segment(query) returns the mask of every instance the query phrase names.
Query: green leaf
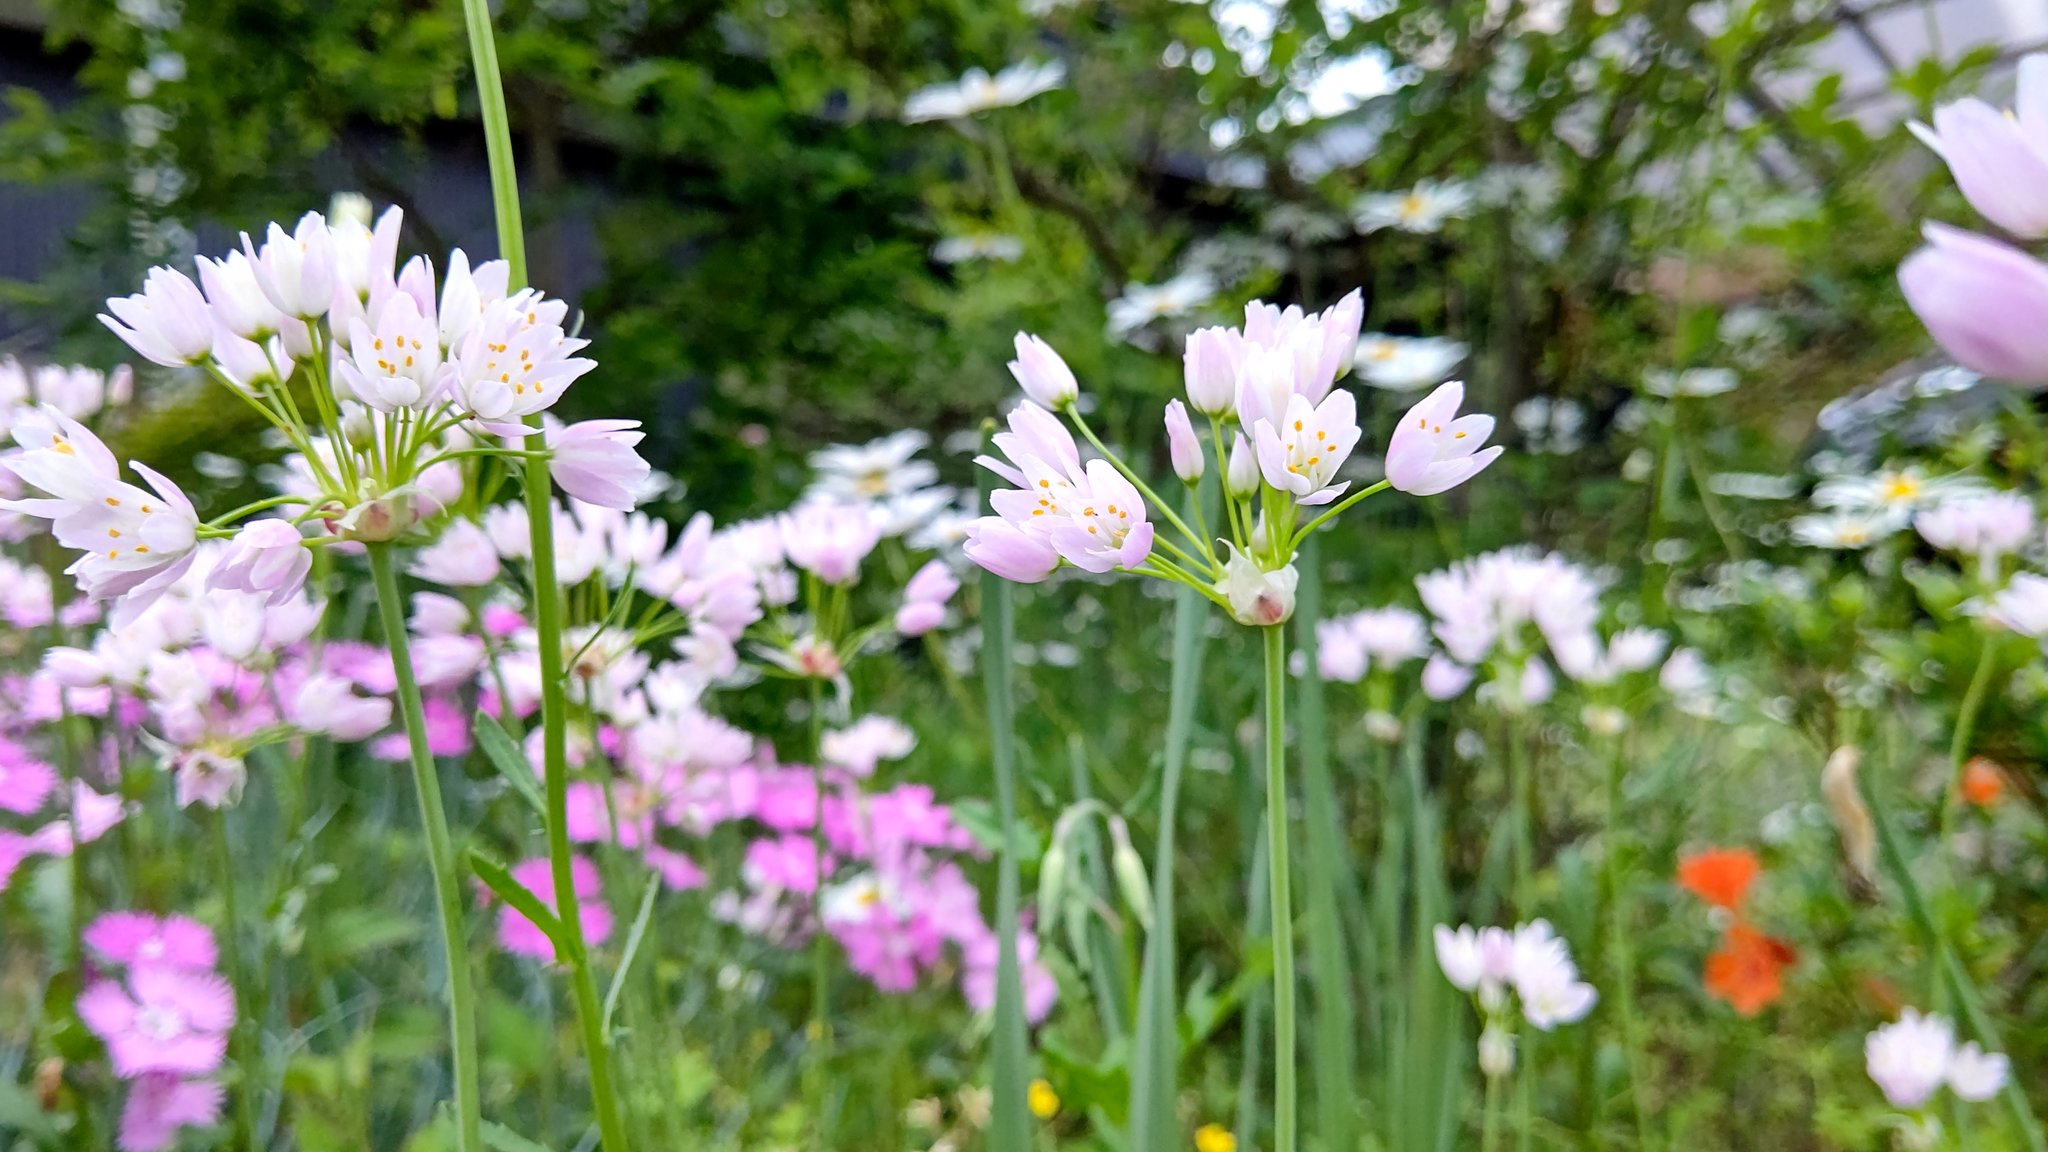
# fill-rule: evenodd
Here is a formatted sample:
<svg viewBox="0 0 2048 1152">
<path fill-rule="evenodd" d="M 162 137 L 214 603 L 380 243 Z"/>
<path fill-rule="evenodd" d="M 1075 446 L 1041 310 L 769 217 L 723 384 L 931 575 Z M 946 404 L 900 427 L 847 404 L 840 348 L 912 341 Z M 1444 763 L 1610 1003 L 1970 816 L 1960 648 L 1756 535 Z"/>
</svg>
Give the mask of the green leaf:
<svg viewBox="0 0 2048 1152">
<path fill-rule="evenodd" d="M 476 849 L 470 849 L 469 858 L 472 869 L 493 893 L 534 922 L 550 940 L 559 955 L 568 955 L 561 923 L 551 911 L 529 890 L 512 878 L 504 866 Z"/>
<path fill-rule="evenodd" d="M 477 743 L 491 763 L 536 814 L 546 819 L 546 803 L 532 767 L 519 745 L 495 718 L 480 710 L 476 714 L 473 730 Z"/>
<path fill-rule="evenodd" d="M 481 1123 L 481 1134 L 485 1145 L 496 1152 L 553 1152 L 546 1146 L 522 1136 L 504 1125 L 486 1120 Z"/>
</svg>

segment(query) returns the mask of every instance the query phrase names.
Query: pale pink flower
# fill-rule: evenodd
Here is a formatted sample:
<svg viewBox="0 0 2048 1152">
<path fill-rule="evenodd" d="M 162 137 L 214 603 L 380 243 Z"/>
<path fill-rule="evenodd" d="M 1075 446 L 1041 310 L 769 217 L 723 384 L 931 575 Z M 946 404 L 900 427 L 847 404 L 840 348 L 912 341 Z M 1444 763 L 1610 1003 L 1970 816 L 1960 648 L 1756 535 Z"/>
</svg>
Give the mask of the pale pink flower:
<svg viewBox="0 0 2048 1152">
<path fill-rule="evenodd" d="M 946 605 L 959 588 L 959 580 L 945 562 L 934 559 L 923 565 L 906 585 L 903 603 L 896 616 L 895 623 L 898 631 L 905 636 L 918 636 L 930 631 L 944 621 Z"/>
<path fill-rule="evenodd" d="M 110 912 L 97 917 L 83 932 L 83 942 L 109 962 L 125 965 L 152 965 L 170 968 L 210 971 L 218 965 L 218 953 L 214 935 L 207 927 L 186 917 L 176 915 L 161 918 L 138 912 Z"/>
<path fill-rule="evenodd" d="M 261 291 L 282 314 L 307 321 L 325 314 L 332 304 L 337 284 L 335 248 L 332 234 L 322 214 L 309 212 L 300 219 L 291 235 L 274 222 L 268 226 L 265 243 L 259 252 L 246 232 L 242 234 L 243 252 L 253 264 L 254 276 Z"/>
<path fill-rule="evenodd" d="M 203 362 L 213 347 L 213 316 L 203 295 L 187 276 L 168 267 L 155 267 L 147 273 L 142 293 L 106 301 L 112 316 L 101 314 L 99 320 L 144 358 L 166 367 L 179 367 Z"/>
<path fill-rule="evenodd" d="M 1073 403 L 1078 398 L 1078 386 L 1074 374 L 1057 352 L 1040 337 L 1020 332 L 1015 337 L 1016 358 L 1008 363 L 1009 370 L 1031 401 L 1057 411 Z"/>
<path fill-rule="evenodd" d="M 1188 401 L 1194 410 L 1205 415 L 1219 418 L 1234 416 L 1238 377 L 1246 352 L 1246 344 L 1241 330 L 1217 326 L 1200 329 L 1187 336 L 1184 354 L 1184 378 Z"/>
<path fill-rule="evenodd" d="M 1908 303 L 1943 349 L 1958 363 L 1980 373 L 2028 386 L 2048 385 L 2048 265 L 2011 245 L 1931 221 L 1923 229 L 1927 243 L 1901 263 L 1897 278 Z"/>
<path fill-rule="evenodd" d="M 2002 229 L 2026 240 L 2048 236 L 2048 201 L 2041 193 L 2048 185 L 2048 54 L 2036 53 L 2021 58 L 2017 71 L 2018 89 L 2016 107 L 2008 113 L 1972 97 L 1935 108 L 1932 129 L 1915 121 L 1908 127 L 1946 162 L 1960 190 L 1975 209 Z"/>
<path fill-rule="evenodd" d="M 881 761 L 902 759 L 915 748 L 916 738 L 909 728 L 889 717 L 869 714 L 847 728 L 828 731 L 821 738 L 821 754 L 826 763 L 846 770 L 856 777 L 864 778 L 872 775 Z"/>
<path fill-rule="evenodd" d="M 88 987 L 79 997 L 77 1008 L 80 1018 L 107 1046 L 116 1074 L 127 1080 L 155 1072 L 202 1076 L 218 1069 L 226 1055 L 227 1035 L 236 1015 L 233 991 L 226 981 L 215 973 L 143 965 L 133 968 L 125 983 L 105 979 Z"/>
<path fill-rule="evenodd" d="M 501 568 L 500 557 L 485 530 L 472 521 L 457 519 L 450 522 L 436 541 L 418 550 L 410 570 L 413 576 L 451 587 L 476 587 L 490 584 L 498 578 Z"/>
<path fill-rule="evenodd" d="M 570 495 L 591 505 L 628 512 L 638 504 L 638 492 L 651 473 L 650 465 L 633 450 L 644 437 L 636 420 L 590 420 L 547 432 L 546 441 L 551 454 L 549 468 L 556 483 Z"/>
<path fill-rule="evenodd" d="M 266 605 L 272 608 L 294 597 L 303 586 L 311 568 L 312 556 L 298 528 L 283 519 L 267 518 L 248 523 L 233 538 L 207 578 L 207 587 L 245 592 L 262 596 Z"/>
<path fill-rule="evenodd" d="M 1329 504 L 1350 487 L 1349 482 L 1335 482 L 1335 476 L 1362 435 L 1356 417 L 1356 402 L 1350 392 L 1341 390 L 1331 393 L 1317 406 L 1298 394 L 1290 397 L 1279 424 L 1260 420 L 1252 431 L 1260 469 L 1268 485 L 1293 496 L 1299 505 Z"/>
<path fill-rule="evenodd" d="M 816 503 L 802 506 L 776 519 L 782 547 L 789 563 L 827 584 L 844 585 L 856 580 L 861 563 L 880 541 L 880 532 L 865 509 L 859 505 Z"/>
<path fill-rule="evenodd" d="M 1504 450 L 1498 446 L 1480 450 L 1494 427 L 1493 417 L 1480 414 L 1457 416 L 1463 400 L 1463 382 L 1451 381 L 1438 387 L 1402 417 L 1390 439 L 1385 463 L 1387 479 L 1394 488 L 1420 497 L 1437 494 L 1462 484 L 1492 463 Z"/>
<path fill-rule="evenodd" d="M 286 718 L 304 731 L 322 734 L 344 742 L 360 741 L 376 734 L 389 725 L 393 706 L 388 698 L 356 696 L 348 680 L 336 675 L 316 674 L 306 678 L 287 700 Z"/>
</svg>

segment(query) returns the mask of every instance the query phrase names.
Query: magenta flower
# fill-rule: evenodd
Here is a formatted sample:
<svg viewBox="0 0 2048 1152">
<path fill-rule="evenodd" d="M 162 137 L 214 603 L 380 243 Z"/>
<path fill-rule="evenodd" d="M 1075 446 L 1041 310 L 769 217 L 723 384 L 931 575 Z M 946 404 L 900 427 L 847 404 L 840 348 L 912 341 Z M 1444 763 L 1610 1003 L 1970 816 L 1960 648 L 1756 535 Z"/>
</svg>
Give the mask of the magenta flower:
<svg viewBox="0 0 2048 1152">
<path fill-rule="evenodd" d="M 277 606 L 295 596 L 303 586 L 312 564 L 312 556 L 298 529 L 286 520 L 267 518 L 249 522 L 234 537 L 208 577 L 207 587 L 265 595 L 268 606 Z"/>
<path fill-rule="evenodd" d="M 609 937 L 613 928 L 612 913 L 601 897 L 601 880 L 595 864 L 582 857 L 574 857 L 571 862 L 572 881 L 585 941 L 591 945 L 601 944 Z M 508 951 L 542 960 L 557 960 L 552 944 L 538 926 L 518 910 L 508 905 L 500 910 L 498 920 L 500 942 Z M 509 871 L 513 879 L 531 892 L 544 907 L 555 910 L 555 891 L 550 859 L 542 857 L 521 862 Z"/>
<path fill-rule="evenodd" d="M 2025 385 L 2048 385 L 2048 265 L 2009 245 L 1945 225 L 1929 222 L 1923 230 L 1927 244 L 1902 262 L 1897 276 L 1906 300 L 1937 342 L 1961 365 L 1981 373 Z"/>
<path fill-rule="evenodd" d="M 27 751 L 11 741 L 0 737 L 0 810 L 26 815 L 39 809 L 54 789 L 57 781 L 54 771 L 47 765 L 32 758 Z"/>
<path fill-rule="evenodd" d="M 217 1081 L 183 1079 L 173 1074 L 151 1073 L 134 1082 L 121 1115 L 117 1144 L 120 1152 L 168 1152 L 176 1146 L 178 1130 L 184 1127 L 211 1128 L 220 1119 L 225 1091 Z"/>
<path fill-rule="evenodd" d="M 637 420 L 590 420 L 547 432 L 546 441 L 551 452 L 550 471 L 556 483 L 573 497 L 593 505 L 630 512 L 638 503 L 636 492 L 649 476 L 652 468 L 633 449 L 644 437 Z"/>
<path fill-rule="evenodd" d="M 2048 153 L 2048 54 L 2037 53 L 2023 57 L 2018 66 L 2018 90 L 2015 110 L 2009 114 L 1973 97 L 1936 108 L 1932 130 L 1918 123 L 1910 125 L 1915 134 L 1944 160 L 1961 191 L 1976 210 L 2003 230 L 2028 240 L 2048 236 Z"/>
<path fill-rule="evenodd" d="M 1498 446 L 1481 449 L 1494 427 L 1493 417 L 1485 415 L 1456 416 L 1463 399 L 1463 382 L 1451 381 L 1438 387 L 1403 416 L 1390 439 L 1385 463 L 1387 479 L 1397 489 L 1418 496 L 1435 495 L 1462 484 L 1491 464 L 1504 450 Z"/>
<path fill-rule="evenodd" d="M 183 916 L 158 917 L 136 912 L 113 912 L 100 915 L 83 931 L 84 942 L 102 957 L 111 963 L 209 971 L 218 965 L 218 955 L 214 934 L 200 923 Z"/>
<path fill-rule="evenodd" d="M 236 1018 L 233 991 L 225 980 L 213 973 L 146 965 L 132 969 L 125 984 L 107 979 L 89 986 L 80 996 L 76 1007 L 82 1021 L 106 1044 L 117 1076 L 128 1079 L 155 1072 L 202 1076 L 216 1070 L 225 1058 L 227 1033 Z"/>
</svg>

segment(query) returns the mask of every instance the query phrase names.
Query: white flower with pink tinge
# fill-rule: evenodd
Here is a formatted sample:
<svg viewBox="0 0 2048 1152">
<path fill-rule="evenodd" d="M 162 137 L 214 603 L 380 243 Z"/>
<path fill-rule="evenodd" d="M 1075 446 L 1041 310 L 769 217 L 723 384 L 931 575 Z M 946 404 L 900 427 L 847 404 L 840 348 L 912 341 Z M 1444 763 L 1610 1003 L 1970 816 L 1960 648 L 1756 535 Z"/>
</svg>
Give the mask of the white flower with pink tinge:
<svg viewBox="0 0 2048 1152">
<path fill-rule="evenodd" d="M 114 614 L 114 627 L 123 628 L 167 590 L 190 566 L 198 528 L 196 511 L 177 485 L 137 462 L 131 465 L 155 490 L 151 493 L 121 480 L 115 456 L 93 433 L 55 409 L 44 408 L 16 423 L 13 438 L 25 451 L 0 464 L 51 498 L 0 501 L 0 508 L 50 520 L 57 542 L 82 554 L 68 570 L 93 600 L 121 600 Z"/>
<path fill-rule="evenodd" d="M 1330 503 L 1350 487 L 1349 482 L 1335 482 L 1336 473 L 1350 455 L 1362 434 L 1356 418 L 1356 401 L 1348 391 L 1332 391 L 1318 406 L 1297 393 L 1289 398 L 1279 425 L 1261 419 L 1254 428 L 1254 441 L 1261 473 L 1272 488 L 1292 494 L 1298 504 L 1311 506 Z"/>
<path fill-rule="evenodd" d="M 1494 418 L 1484 414 L 1457 416 L 1463 400 L 1463 383 L 1453 380 L 1440 386 L 1403 416 L 1390 439 L 1385 462 L 1387 479 L 1394 488 L 1419 496 L 1435 495 L 1463 484 L 1491 464 L 1504 450 L 1499 446 L 1483 448 L 1494 427 Z"/>
</svg>

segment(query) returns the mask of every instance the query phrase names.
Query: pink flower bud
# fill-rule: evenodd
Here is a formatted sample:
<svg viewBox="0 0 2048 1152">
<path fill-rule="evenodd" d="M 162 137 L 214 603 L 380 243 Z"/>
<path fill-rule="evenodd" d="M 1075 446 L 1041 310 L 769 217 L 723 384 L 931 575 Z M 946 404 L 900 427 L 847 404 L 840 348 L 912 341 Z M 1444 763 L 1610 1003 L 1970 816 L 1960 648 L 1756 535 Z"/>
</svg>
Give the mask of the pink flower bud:
<svg viewBox="0 0 2048 1152">
<path fill-rule="evenodd" d="M 1234 414 L 1238 375 L 1244 358 L 1245 342 L 1240 332 L 1225 327 L 1209 327 L 1192 332 L 1187 339 L 1184 354 L 1184 375 L 1188 399 L 1194 410 L 1208 416 L 1225 417 Z"/>
<path fill-rule="evenodd" d="M 312 557 L 298 529 L 287 521 L 272 518 L 253 521 L 245 525 L 230 542 L 224 555 L 209 576 L 207 587 L 266 595 L 268 605 L 275 606 L 291 598 L 301 589 L 311 568 Z"/>
<path fill-rule="evenodd" d="M 1174 472 L 1185 482 L 1191 484 L 1199 482 L 1205 471 L 1205 456 L 1190 421 L 1186 407 L 1179 399 L 1168 401 L 1165 410 L 1165 425 L 1168 438 L 1169 452 Z"/>
<path fill-rule="evenodd" d="M 1930 223 L 1924 229 L 1927 245 L 1906 258 L 1897 275 L 1905 298 L 1939 344 L 1962 366 L 1995 377 L 2026 385 L 2048 385 L 2048 265 L 2011 246 L 1949 226 Z"/>
<path fill-rule="evenodd" d="M 1071 370 L 1055 350 L 1039 337 L 1020 332 L 1015 337 L 1016 359 L 1008 363 L 1009 370 L 1030 399 L 1048 408 L 1057 410 L 1073 403 L 1078 398 L 1078 384 Z"/>
</svg>

